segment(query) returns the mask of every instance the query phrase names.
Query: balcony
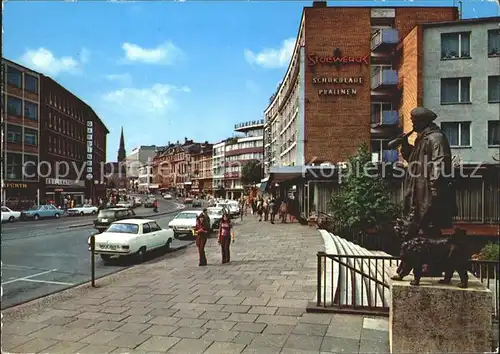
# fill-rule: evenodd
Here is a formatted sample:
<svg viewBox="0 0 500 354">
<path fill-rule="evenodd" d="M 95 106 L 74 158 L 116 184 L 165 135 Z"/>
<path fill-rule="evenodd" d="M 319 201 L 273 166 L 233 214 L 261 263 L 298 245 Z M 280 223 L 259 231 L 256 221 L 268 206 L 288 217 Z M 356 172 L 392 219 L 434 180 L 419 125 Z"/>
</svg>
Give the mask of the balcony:
<svg viewBox="0 0 500 354">
<path fill-rule="evenodd" d="M 381 53 L 391 51 L 394 49 L 399 42 L 399 34 L 397 30 L 393 28 L 384 28 L 386 29 L 381 29 L 375 33 L 372 37 L 371 42 L 371 48 L 372 52 L 377 53 Z"/>
<path fill-rule="evenodd" d="M 378 68 L 374 73 L 371 78 L 371 90 L 388 89 L 397 88 L 398 82 L 398 75 L 396 70 L 383 68 Z"/>
<path fill-rule="evenodd" d="M 372 126 L 394 125 L 399 123 L 399 118 L 398 111 L 394 110 L 382 110 L 384 111 L 373 112 L 371 116 L 371 122 Z"/>
</svg>

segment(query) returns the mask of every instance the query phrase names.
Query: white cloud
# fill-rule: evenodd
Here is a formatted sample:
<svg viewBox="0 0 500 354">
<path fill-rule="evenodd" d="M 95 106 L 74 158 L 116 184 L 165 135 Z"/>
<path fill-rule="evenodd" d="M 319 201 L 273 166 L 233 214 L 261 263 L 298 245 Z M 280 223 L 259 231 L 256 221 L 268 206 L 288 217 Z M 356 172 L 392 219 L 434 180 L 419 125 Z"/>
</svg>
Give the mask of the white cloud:
<svg viewBox="0 0 500 354">
<path fill-rule="evenodd" d="M 121 119 L 154 119 L 165 118 L 166 113 L 173 108 L 173 94 L 178 93 L 190 93 L 189 87 L 178 87 L 166 84 L 155 84 L 149 88 L 125 88 L 106 93 L 102 98 L 107 108 L 112 110 L 114 115 L 119 115 Z"/>
<path fill-rule="evenodd" d="M 261 51 L 257 53 L 247 49 L 244 52 L 245 59 L 252 65 L 258 65 L 267 68 L 282 68 L 288 66 L 290 59 L 292 55 L 295 44 L 295 38 L 289 38 L 284 40 L 279 48 L 266 48 Z"/>
<path fill-rule="evenodd" d="M 41 47 L 35 50 L 27 50 L 23 55 L 20 60 L 24 64 L 29 67 L 44 74 L 55 76 L 63 72 L 74 74 L 81 72 L 82 65 L 89 61 L 90 52 L 87 49 L 83 48 L 80 53 L 76 54 L 81 58 L 76 59 L 70 56 L 57 57 L 48 49 Z"/>
<path fill-rule="evenodd" d="M 132 75 L 131 77 L 130 73 L 123 73 L 121 74 L 109 74 L 105 76 L 106 79 L 110 81 L 113 81 L 118 82 L 124 85 L 130 85 L 132 82 Z"/>
<path fill-rule="evenodd" d="M 125 53 L 125 60 L 129 62 L 140 62 L 150 64 L 172 65 L 182 54 L 182 50 L 176 46 L 170 41 L 168 41 L 154 48 L 144 48 L 136 44 L 126 42 L 121 45 Z"/>
</svg>

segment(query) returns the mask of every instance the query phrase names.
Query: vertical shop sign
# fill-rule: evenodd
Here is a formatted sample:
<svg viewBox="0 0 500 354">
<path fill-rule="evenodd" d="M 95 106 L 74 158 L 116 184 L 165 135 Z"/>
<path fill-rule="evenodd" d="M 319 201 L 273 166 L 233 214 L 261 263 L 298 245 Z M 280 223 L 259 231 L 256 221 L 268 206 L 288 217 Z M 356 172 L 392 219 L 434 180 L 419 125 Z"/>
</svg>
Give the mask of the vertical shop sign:
<svg viewBox="0 0 500 354">
<path fill-rule="evenodd" d="M 90 121 L 87 121 L 87 144 L 86 155 L 87 159 L 86 164 L 86 173 L 87 171 L 86 177 L 89 181 L 93 179 L 93 165 L 92 167 L 93 159 L 93 121 L 88 120 Z"/>
</svg>

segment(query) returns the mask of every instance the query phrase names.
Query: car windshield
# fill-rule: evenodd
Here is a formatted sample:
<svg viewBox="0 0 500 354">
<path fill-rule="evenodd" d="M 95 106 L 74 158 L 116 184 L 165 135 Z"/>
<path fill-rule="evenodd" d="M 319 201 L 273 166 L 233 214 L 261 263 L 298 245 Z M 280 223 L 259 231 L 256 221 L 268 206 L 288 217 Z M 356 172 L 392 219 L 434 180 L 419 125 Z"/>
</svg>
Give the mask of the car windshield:
<svg viewBox="0 0 500 354">
<path fill-rule="evenodd" d="M 136 224 L 115 223 L 110 226 L 106 231 L 107 232 L 120 233 L 133 234 L 137 234 L 138 232 L 139 226 Z"/>
<path fill-rule="evenodd" d="M 114 217 L 114 214 L 115 212 L 111 210 L 101 210 L 98 215 L 99 218 L 107 218 Z"/>
<path fill-rule="evenodd" d="M 181 213 L 177 215 L 176 219 L 196 219 L 197 215 L 196 213 Z"/>
<path fill-rule="evenodd" d="M 210 215 L 215 215 L 219 216 L 222 215 L 222 210 L 210 210 L 209 208 L 208 213 Z"/>
</svg>

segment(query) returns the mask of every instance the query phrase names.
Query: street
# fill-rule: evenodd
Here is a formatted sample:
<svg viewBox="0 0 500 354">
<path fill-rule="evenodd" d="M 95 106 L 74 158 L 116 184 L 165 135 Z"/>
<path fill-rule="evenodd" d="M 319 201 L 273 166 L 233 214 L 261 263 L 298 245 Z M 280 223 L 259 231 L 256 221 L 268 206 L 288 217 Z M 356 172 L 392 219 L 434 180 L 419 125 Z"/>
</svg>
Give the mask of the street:
<svg viewBox="0 0 500 354">
<path fill-rule="evenodd" d="M 36 222 L 21 222 L 2 226 L 2 280 L 3 294 L 1 306 L 2 309 L 73 286 L 89 281 L 91 272 L 91 259 L 87 244 L 88 237 L 95 232 L 92 226 L 70 228 L 71 225 L 92 223 L 94 217 L 69 217 L 59 220 L 47 220 Z M 119 260 L 112 262 L 108 265 L 104 265 L 100 258 L 96 256 L 96 277 L 100 277 L 134 265 L 130 260 Z M 159 207 L 159 213 L 174 211 L 179 208 L 178 203 L 161 201 Z M 161 227 L 167 228 L 169 223 L 177 213 L 151 217 L 158 221 Z M 174 240 L 171 246 L 173 250 L 186 245 L 192 241 Z M 152 215 L 152 209 L 146 209 L 141 207 L 136 210 L 138 215 Z M 157 252 L 150 257 L 163 256 L 161 252 Z"/>
</svg>

